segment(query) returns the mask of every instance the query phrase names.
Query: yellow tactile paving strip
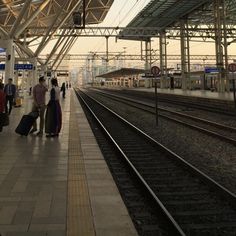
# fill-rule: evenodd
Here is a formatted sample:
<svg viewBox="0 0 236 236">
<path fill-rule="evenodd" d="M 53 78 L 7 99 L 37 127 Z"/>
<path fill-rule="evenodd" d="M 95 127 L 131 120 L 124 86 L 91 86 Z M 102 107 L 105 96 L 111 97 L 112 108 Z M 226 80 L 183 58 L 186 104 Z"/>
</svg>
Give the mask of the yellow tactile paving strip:
<svg viewBox="0 0 236 236">
<path fill-rule="evenodd" d="M 67 236 L 95 236 L 95 233 L 91 208 L 89 196 L 86 176 L 83 158 L 82 159 L 82 155 L 79 137 L 79 129 L 75 113 L 74 114 L 75 108 L 74 99 L 71 99 L 70 111 L 71 111 L 70 117 L 69 136 L 69 149 L 68 172 L 68 186 L 67 209 Z"/>
</svg>

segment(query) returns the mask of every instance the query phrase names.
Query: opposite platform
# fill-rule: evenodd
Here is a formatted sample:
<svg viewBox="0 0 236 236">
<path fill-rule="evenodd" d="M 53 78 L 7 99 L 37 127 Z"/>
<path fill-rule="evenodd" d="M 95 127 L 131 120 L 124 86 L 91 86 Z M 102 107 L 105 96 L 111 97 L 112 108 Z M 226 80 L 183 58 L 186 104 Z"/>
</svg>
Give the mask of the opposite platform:
<svg viewBox="0 0 236 236">
<path fill-rule="evenodd" d="M 210 99 L 224 100 L 229 101 L 234 101 L 233 92 L 227 92 L 221 93 L 213 91 L 215 92 L 213 92 L 209 90 L 192 90 L 174 89 L 159 89 L 158 87 L 157 92 L 163 94 L 167 94 L 181 96 L 197 97 L 201 98 Z M 155 92 L 155 88 L 132 88 L 132 90 L 142 91 L 149 92 Z"/>
<path fill-rule="evenodd" d="M 232 92 L 230 93 L 227 92 L 223 93 L 199 90 L 194 90 L 170 89 L 159 89 L 158 87 L 157 92 L 158 99 L 163 102 L 167 101 L 177 103 L 181 105 L 186 104 L 190 106 L 201 106 L 208 109 L 221 111 L 222 112 L 235 113 L 236 99 L 234 102 L 234 97 Z M 110 90 L 123 90 L 131 94 L 137 93 L 142 94 L 153 99 L 154 99 L 155 95 L 155 88 L 138 88 L 116 87 L 98 87 Z"/>
<path fill-rule="evenodd" d="M 134 227 L 107 166 L 80 105 L 72 89 L 71 93 L 67 92 L 66 99 L 61 101 L 63 113 L 63 124 L 60 136 L 56 138 L 39 137 L 32 135 L 25 137 L 17 135 L 14 131 L 22 115 L 31 111 L 31 99 L 25 99 L 23 107 L 13 109 L 10 119 L 10 126 L 4 127 L 4 131 L 0 135 L 1 150 L 0 155 L 0 232 L 2 236 L 49 236 L 118 235 L 137 235 Z"/>
</svg>

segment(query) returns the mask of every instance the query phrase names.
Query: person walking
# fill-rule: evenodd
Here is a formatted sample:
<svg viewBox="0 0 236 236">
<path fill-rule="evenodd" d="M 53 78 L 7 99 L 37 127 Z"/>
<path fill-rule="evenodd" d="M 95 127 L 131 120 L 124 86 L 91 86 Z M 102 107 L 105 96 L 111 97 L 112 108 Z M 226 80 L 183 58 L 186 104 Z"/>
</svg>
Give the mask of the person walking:
<svg viewBox="0 0 236 236">
<path fill-rule="evenodd" d="M 13 103 L 13 101 L 15 97 L 16 91 L 16 87 L 12 82 L 12 78 L 9 78 L 7 83 L 4 88 L 4 93 L 6 94 L 5 111 L 7 113 L 10 115 L 12 109 Z M 9 104 L 9 110 L 8 107 L 8 102 Z"/>
<path fill-rule="evenodd" d="M 39 79 L 39 83 L 33 87 L 33 106 L 32 111 L 35 112 L 39 112 L 40 122 L 40 126 L 39 131 L 37 134 L 38 136 L 42 136 L 43 135 L 44 123 L 44 118 L 46 106 L 45 99 L 46 91 L 47 93 L 48 89 L 45 83 L 45 80 L 43 76 L 42 75 Z M 37 131 L 37 122 L 35 119 L 32 130 L 31 129 L 30 133 L 35 133 L 33 132 Z"/>
<path fill-rule="evenodd" d="M 1 133 L 3 125 L 3 121 L 2 117 L 3 117 L 1 114 L 4 113 L 5 109 L 6 96 L 3 90 L 4 86 L 3 84 L 0 84 L 0 131 Z"/>
<path fill-rule="evenodd" d="M 0 87 L 2 85 L 3 90 L 4 88 L 4 86 L 3 81 L 4 80 L 0 79 Z"/>
<path fill-rule="evenodd" d="M 59 135 L 61 128 L 62 120 L 62 116 L 61 107 L 59 102 L 60 94 L 60 89 L 58 86 L 58 84 L 57 79 L 53 79 L 51 80 L 52 88 L 50 91 L 50 98 L 49 102 L 47 106 L 46 114 L 45 129 L 45 133 L 47 133 L 46 137 L 56 137 Z"/>
<path fill-rule="evenodd" d="M 65 98 L 65 91 L 66 89 L 65 82 L 63 82 L 61 88 L 61 90 L 63 98 Z"/>
</svg>

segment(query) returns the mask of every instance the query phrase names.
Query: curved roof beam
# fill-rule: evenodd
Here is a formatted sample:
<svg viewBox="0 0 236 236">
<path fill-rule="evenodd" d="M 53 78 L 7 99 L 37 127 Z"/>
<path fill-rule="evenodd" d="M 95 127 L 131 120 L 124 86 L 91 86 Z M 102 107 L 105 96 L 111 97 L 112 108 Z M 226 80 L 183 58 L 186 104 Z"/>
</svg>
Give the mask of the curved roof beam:
<svg viewBox="0 0 236 236">
<path fill-rule="evenodd" d="M 16 32 L 14 36 L 17 38 L 30 24 L 39 14 L 47 5 L 50 1 L 51 0 L 44 0 L 41 5 L 37 8 L 35 12 L 32 12 L 34 13 L 27 18 L 29 19 L 26 19 L 26 20 Z"/>
<path fill-rule="evenodd" d="M 11 6 L 11 1 L 3 0 L 1 1 L 3 2 L 5 7 L 8 9 L 8 14 L 10 19 L 10 15 L 15 16 L 13 17 L 17 18 L 17 15 L 14 11 Z M 7 20 L 7 19 L 8 18 L 4 19 Z M 5 23 L 6 25 L 6 20 Z"/>
<path fill-rule="evenodd" d="M 74 38 L 72 38 L 67 46 L 67 47 L 64 51 L 62 56 L 55 69 L 56 71 L 57 69 L 61 63 L 64 58 L 70 50 L 71 48 L 74 44 L 77 39 L 75 36 Z"/>
<path fill-rule="evenodd" d="M 10 32 L 10 37 L 11 39 L 14 35 L 21 22 L 21 20 L 22 20 L 30 5 L 32 0 L 27 0 L 24 4 L 23 8 L 21 9 L 20 13 L 16 19 L 16 20 L 13 25 Z"/>
<path fill-rule="evenodd" d="M 56 52 L 57 50 L 65 40 L 66 38 L 67 37 L 63 37 L 63 36 L 66 31 L 66 29 L 64 29 L 61 35 L 58 39 L 51 52 L 50 53 L 50 54 L 47 58 L 45 62 L 46 65 L 52 57 Z"/>
<path fill-rule="evenodd" d="M 54 60 L 53 65 L 52 63 L 51 68 L 53 68 L 53 67 L 58 61 L 62 55 L 65 51 L 67 47 L 70 43 L 72 39 L 71 37 L 68 37 L 65 42 L 61 49 L 60 50 L 60 51 L 57 56 Z"/>
<path fill-rule="evenodd" d="M 69 1 L 65 1 L 62 7 L 62 10 L 58 12 L 50 26 L 47 31 L 45 35 L 40 43 L 40 44 L 35 52 L 35 56 L 38 56 L 41 51 L 43 50 L 50 40 L 55 32 L 61 27 L 71 14 L 81 2 L 81 1 L 82 0 L 78 1 L 77 2 L 74 6 L 64 18 L 58 26 L 54 30 L 53 28 L 59 17 L 63 12 L 65 6 L 70 4 L 67 2 Z M 51 30 L 53 32 L 50 35 Z M 71 0 L 70 3 L 73 1 L 74 0 Z M 53 29 L 53 31 L 52 30 Z"/>
<path fill-rule="evenodd" d="M 5 38 L 9 38 L 9 35 L 7 31 L 0 26 L 0 31 L 1 35 Z"/>
<path fill-rule="evenodd" d="M 30 57 L 34 57 L 34 55 L 33 51 L 28 48 L 24 46 L 19 42 L 15 42 L 18 47 L 25 53 Z"/>
</svg>

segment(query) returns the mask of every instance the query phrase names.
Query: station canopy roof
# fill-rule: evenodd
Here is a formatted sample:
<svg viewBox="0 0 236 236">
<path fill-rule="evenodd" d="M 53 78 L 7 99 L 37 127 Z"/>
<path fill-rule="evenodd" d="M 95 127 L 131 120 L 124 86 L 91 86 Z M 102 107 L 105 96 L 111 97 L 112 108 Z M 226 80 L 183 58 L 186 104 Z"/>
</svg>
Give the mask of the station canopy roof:
<svg viewBox="0 0 236 236">
<path fill-rule="evenodd" d="M 112 78 L 123 77 L 137 75 L 145 73 L 145 70 L 141 69 L 127 68 L 121 68 L 121 69 L 113 71 L 103 74 L 97 76 L 95 77 L 100 77 L 108 79 Z"/>
<path fill-rule="evenodd" d="M 192 12 L 196 9 L 205 4 L 211 2 L 208 0 L 197 0 L 199 1 L 193 0 L 153 0 L 131 21 L 128 25 L 128 27 L 157 27 L 161 29 L 164 29 L 172 24 L 184 16 Z"/>
<path fill-rule="evenodd" d="M 140 12 L 136 16 L 126 27 L 154 27 L 158 28 L 159 32 L 169 28 L 173 28 L 175 26 L 179 26 L 180 20 L 185 19 L 188 15 L 188 24 L 197 27 L 200 25 L 214 25 L 213 0 L 155 0 L 151 0 L 149 4 Z M 236 24 L 236 0 L 225 0 L 226 18 L 226 24 Z M 121 35 L 125 35 L 125 32 L 121 33 L 120 38 L 126 38 Z M 145 35 L 142 36 L 145 38 Z"/>
<path fill-rule="evenodd" d="M 20 25 L 18 21 L 18 28 L 13 30 L 17 33 L 19 29 L 24 27 L 23 31 L 17 38 L 29 37 L 32 35 L 38 35 L 38 36 L 47 30 L 52 26 L 52 31 L 59 26 L 63 28 L 73 27 L 73 21 L 72 16 L 74 12 L 78 11 L 82 13 L 83 11 L 83 0 L 0 0 L 0 35 L 6 32 L 12 32 L 14 25 L 20 18 Z M 107 14 L 114 0 L 85 0 L 86 12 L 86 25 L 91 24 L 97 24 L 102 22 Z"/>
</svg>

